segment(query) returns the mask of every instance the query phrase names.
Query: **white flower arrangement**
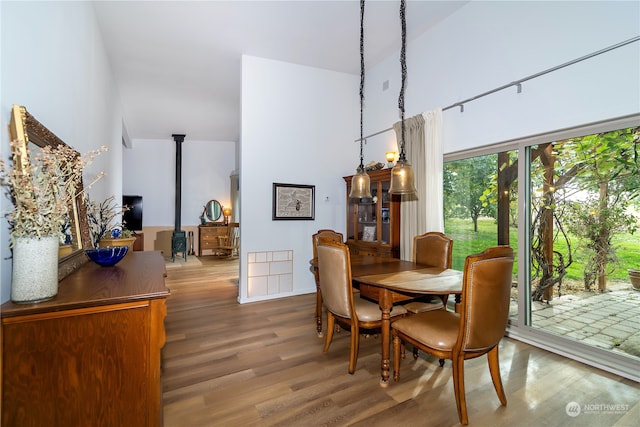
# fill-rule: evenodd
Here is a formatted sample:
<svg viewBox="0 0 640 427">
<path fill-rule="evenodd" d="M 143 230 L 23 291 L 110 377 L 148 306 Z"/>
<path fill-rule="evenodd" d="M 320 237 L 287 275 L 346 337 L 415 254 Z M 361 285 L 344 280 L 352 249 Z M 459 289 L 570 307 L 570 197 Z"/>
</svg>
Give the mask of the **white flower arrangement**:
<svg viewBox="0 0 640 427">
<path fill-rule="evenodd" d="M 124 222 L 113 222 L 117 215 L 130 209 L 126 206 L 118 205 L 115 200 L 115 196 L 111 196 L 99 203 L 92 200 L 87 196 L 86 203 L 87 214 L 92 244 L 94 248 L 98 248 L 100 240 L 107 237 L 111 234 L 118 234 L 122 233 L 123 237 L 128 237 Z M 118 230 L 118 233 L 113 233 L 114 230 Z"/>
<path fill-rule="evenodd" d="M 80 156 L 71 146 L 59 145 L 55 147 L 47 146 L 35 151 L 26 167 L 12 166 L 0 158 L 0 184 L 4 186 L 13 204 L 13 209 L 5 215 L 9 224 L 12 243 L 19 237 L 36 237 L 55 236 L 61 239 L 70 216 L 69 208 L 82 194 L 81 186 L 83 169 L 100 153 L 108 150 L 104 146 Z M 12 151 L 25 144 L 23 140 L 11 140 Z M 103 176 L 101 171 L 91 185 Z"/>
</svg>

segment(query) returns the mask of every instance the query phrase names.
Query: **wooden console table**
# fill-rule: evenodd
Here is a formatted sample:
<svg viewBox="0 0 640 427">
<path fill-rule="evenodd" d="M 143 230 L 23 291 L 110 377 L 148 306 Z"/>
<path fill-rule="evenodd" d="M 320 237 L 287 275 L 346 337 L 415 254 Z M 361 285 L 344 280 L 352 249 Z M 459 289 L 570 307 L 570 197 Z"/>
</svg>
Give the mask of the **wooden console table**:
<svg viewBox="0 0 640 427">
<path fill-rule="evenodd" d="M 8 302 L 1 306 L 2 334 L 2 426 L 79 426 L 94 425 L 133 426 L 162 426 L 162 393 L 160 379 L 160 352 L 165 342 L 164 320 L 166 313 L 165 302 L 170 293 L 165 284 L 166 273 L 164 259 L 159 251 L 133 252 L 113 267 L 102 267 L 90 261 L 62 280 L 56 298 L 43 303 L 19 305 Z"/>
</svg>

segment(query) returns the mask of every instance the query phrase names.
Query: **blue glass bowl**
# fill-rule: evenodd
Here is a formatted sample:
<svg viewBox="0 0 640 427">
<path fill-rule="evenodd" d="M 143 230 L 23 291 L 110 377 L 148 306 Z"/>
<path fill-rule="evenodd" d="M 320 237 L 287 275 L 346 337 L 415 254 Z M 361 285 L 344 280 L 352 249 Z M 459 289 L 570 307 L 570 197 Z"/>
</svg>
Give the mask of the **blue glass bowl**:
<svg viewBox="0 0 640 427">
<path fill-rule="evenodd" d="M 93 249 L 89 249 L 85 251 L 91 260 L 98 264 L 102 266 L 112 266 L 119 262 L 128 252 L 128 246 L 120 246 L 116 247 L 108 247 Z"/>
</svg>

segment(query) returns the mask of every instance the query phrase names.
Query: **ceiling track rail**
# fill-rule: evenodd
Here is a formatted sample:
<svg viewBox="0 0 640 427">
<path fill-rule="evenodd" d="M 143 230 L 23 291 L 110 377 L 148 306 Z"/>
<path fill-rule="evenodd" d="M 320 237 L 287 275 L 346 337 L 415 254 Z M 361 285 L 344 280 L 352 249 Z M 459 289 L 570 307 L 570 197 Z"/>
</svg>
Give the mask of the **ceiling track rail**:
<svg viewBox="0 0 640 427">
<path fill-rule="evenodd" d="M 564 68 L 611 51 L 635 42 L 640 41 L 640 36 L 637 36 L 607 47 L 575 59 L 520 79 L 516 80 L 480 94 L 452 104 L 443 108 L 442 111 L 444 111 L 458 107 L 460 108 L 460 112 L 464 112 L 464 105 L 470 102 L 514 86 L 517 88 L 517 93 L 521 93 L 522 89 L 522 83 Z M 363 139 L 366 144 L 366 139 L 393 130 L 393 127 L 392 127 L 367 135 Z M 354 142 L 360 142 L 360 138 Z"/>
</svg>

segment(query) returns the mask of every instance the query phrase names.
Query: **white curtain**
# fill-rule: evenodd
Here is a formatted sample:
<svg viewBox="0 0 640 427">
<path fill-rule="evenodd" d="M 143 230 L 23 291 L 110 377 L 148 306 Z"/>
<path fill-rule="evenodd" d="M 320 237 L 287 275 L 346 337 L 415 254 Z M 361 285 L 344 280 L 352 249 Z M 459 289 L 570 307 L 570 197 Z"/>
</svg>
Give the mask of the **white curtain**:
<svg viewBox="0 0 640 427">
<path fill-rule="evenodd" d="M 426 179 L 426 193 L 425 204 L 428 205 L 426 221 L 426 231 L 433 231 L 444 232 L 443 205 L 443 149 L 442 126 L 442 109 L 439 108 L 423 113 L 426 129 L 426 168 L 428 172 Z"/>
<path fill-rule="evenodd" d="M 405 120 L 405 147 L 406 159 L 413 166 L 417 196 L 402 196 L 401 210 L 400 251 L 400 258 L 404 260 L 411 260 L 412 252 L 413 237 L 428 231 L 444 231 L 443 220 L 442 181 L 442 162 L 443 158 L 442 137 L 442 109 L 435 109 Z M 398 144 L 398 149 L 400 152 L 401 128 L 401 121 L 394 124 Z M 427 140 L 425 145 L 425 121 L 427 132 Z"/>
<path fill-rule="evenodd" d="M 424 202 L 425 198 L 426 179 L 425 175 L 426 167 L 424 116 L 419 115 L 405 119 L 405 148 L 406 160 L 413 166 L 417 195 L 403 195 L 400 211 L 400 258 L 404 260 L 411 260 L 412 254 L 413 237 L 424 232 L 426 225 L 426 207 Z M 394 124 L 398 144 L 398 151 L 401 152 L 401 121 Z"/>
</svg>

